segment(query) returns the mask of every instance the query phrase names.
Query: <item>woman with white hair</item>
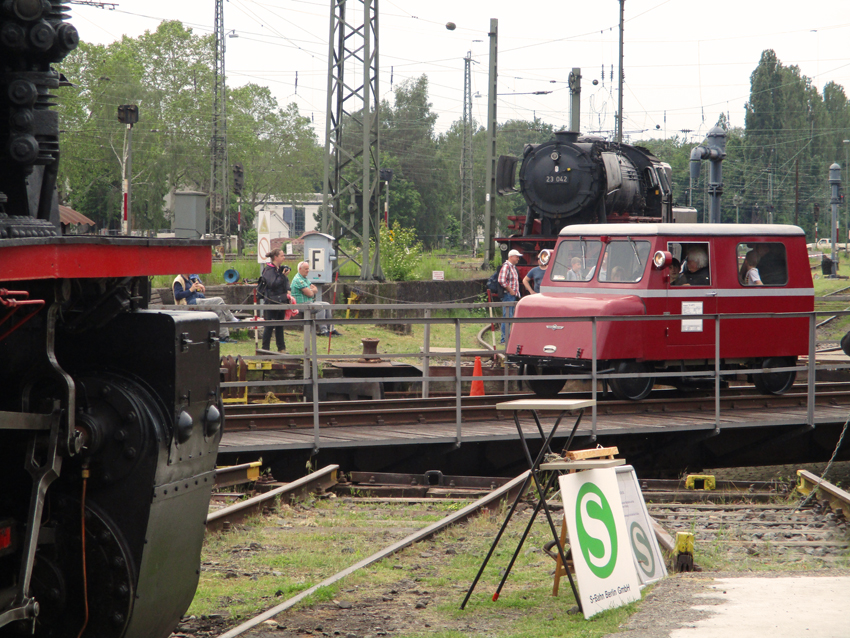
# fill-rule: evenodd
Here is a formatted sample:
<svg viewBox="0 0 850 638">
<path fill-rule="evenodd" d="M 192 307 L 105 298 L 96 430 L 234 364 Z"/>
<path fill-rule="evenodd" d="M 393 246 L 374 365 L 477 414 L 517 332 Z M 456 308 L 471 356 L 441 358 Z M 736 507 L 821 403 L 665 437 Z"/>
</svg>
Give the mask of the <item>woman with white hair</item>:
<svg viewBox="0 0 850 638">
<path fill-rule="evenodd" d="M 701 246 L 692 246 L 688 250 L 684 267 L 680 276 L 676 281 L 676 285 L 710 285 L 710 274 L 708 266 L 709 263 L 707 251 Z"/>
</svg>

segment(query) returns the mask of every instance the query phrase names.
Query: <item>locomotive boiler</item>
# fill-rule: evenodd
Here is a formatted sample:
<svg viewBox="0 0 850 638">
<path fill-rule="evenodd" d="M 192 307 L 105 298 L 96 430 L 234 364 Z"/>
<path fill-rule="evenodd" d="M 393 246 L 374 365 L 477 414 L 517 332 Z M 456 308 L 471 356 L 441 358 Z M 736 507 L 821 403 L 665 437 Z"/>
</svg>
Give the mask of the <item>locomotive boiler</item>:
<svg viewBox="0 0 850 638">
<path fill-rule="evenodd" d="M 50 108 L 63 78 L 50 67 L 78 45 L 77 32 L 65 21 L 67 8 L 57 0 L 7 0 L 0 5 L 0 362 L 0 626 L 0 636 L 33 635 L 42 638 L 158 638 L 168 636 L 190 603 L 198 582 L 199 559 L 223 416 L 219 382 L 218 320 L 214 314 L 148 311 L 151 275 L 210 271 L 212 242 L 100 236 L 62 236 L 59 223 L 56 181 L 60 151 L 58 117 Z"/>
<path fill-rule="evenodd" d="M 524 254 L 518 266 L 521 277 L 536 264 L 537 252 L 543 249 L 553 249 L 560 229 L 572 224 L 626 222 L 675 222 L 671 175 L 671 167 L 642 147 L 606 141 L 602 138 L 569 131 L 560 131 L 547 143 L 526 145 L 522 157 L 500 156 L 497 168 L 497 188 L 500 196 L 520 192 L 528 205 L 526 216 L 512 216 L 510 228 L 522 232 L 496 239 L 504 261 L 509 250 L 516 249 Z"/>
</svg>

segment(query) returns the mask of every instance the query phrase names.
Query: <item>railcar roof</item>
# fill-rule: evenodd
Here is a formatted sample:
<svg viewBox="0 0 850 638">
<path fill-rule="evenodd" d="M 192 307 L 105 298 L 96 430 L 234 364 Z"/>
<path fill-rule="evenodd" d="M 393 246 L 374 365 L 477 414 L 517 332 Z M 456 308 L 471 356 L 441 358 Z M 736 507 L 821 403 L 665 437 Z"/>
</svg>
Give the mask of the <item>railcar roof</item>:
<svg viewBox="0 0 850 638">
<path fill-rule="evenodd" d="M 799 226 L 776 224 L 695 224 L 677 223 L 635 224 L 613 223 L 615 224 L 579 224 L 567 226 L 560 231 L 559 236 L 619 235 L 640 236 L 796 236 L 805 236 L 804 232 Z"/>
</svg>

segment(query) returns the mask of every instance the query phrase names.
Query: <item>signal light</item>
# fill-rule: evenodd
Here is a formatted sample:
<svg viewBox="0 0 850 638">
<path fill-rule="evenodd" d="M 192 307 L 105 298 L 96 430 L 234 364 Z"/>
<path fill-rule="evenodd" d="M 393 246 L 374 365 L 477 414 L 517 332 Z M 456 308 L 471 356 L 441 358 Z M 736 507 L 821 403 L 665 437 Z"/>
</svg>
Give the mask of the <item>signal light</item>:
<svg viewBox="0 0 850 638">
<path fill-rule="evenodd" d="M 237 163 L 232 166 L 233 172 L 233 192 L 237 195 L 242 195 L 244 190 L 244 169 L 242 164 Z"/>
</svg>

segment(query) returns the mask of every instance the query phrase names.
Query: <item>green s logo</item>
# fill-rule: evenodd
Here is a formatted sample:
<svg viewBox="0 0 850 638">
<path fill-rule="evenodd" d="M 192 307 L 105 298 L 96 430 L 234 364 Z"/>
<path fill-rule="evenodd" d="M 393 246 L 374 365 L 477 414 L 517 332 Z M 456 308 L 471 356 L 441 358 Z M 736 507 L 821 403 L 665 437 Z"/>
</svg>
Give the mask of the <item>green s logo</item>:
<svg viewBox="0 0 850 638">
<path fill-rule="evenodd" d="M 646 576 L 652 578 L 655 574 L 656 569 L 654 552 L 653 552 L 645 531 L 637 522 L 633 522 L 630 527 L 629 534 L 633 552 L 640 568 Z"/>
<path fill-rule="evenodd" d="M 614 515 L 608 502 L 601 490 L 593 483 L 586 483 L 580 488 L 576 501 L 576 524 L 582 556 L 590 569 L 600 579 L 607 578 L 613 571 L 617 561 L 618 547 Z"/>
</svg>

